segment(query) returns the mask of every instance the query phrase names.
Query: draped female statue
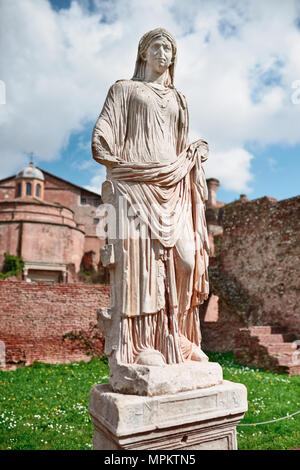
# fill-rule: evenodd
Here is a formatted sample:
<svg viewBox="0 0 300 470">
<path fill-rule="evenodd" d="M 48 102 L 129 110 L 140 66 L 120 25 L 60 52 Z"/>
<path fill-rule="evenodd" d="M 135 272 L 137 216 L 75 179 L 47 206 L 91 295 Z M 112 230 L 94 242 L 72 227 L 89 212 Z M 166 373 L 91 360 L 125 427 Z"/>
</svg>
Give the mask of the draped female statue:
<svg viewBox="0 0 300 470">
<path fill-rule="evenodd" d="M 100 115 L 93 132 L 92 143 L 93 159 L 107 167 L 107 180 L 104 184 L 109 186 L 121 230 L 115 237 L 109 236 L 108 244 L 114 248 L 114 260 L 110 262 L 112 299 L 111 314 L 102 314 L 103 326 L 106 318 L 111 321 L 111 331 L 108 335 L 106 351 L 120 364 L 142 364 L 151 365 L 178 364 L 188 361 L 207 361 L 207 356 L 202 352 L 198 307 L 208 297 L 208 240 L 205 217 L 205 201 L 207 197 L 206 179 L 201 163 L 207 159 L 208 145 L 201 139 L 190 144 L 188 136 L 189 119 L 186 99 L 174 86 L 174 74 L 177 52 L 175 40 L 167 30 L 159 28 L 146 33 L 140 40 L 134 74 L 131 80 L 119 80 L 110 88 Z"/>
</svg>

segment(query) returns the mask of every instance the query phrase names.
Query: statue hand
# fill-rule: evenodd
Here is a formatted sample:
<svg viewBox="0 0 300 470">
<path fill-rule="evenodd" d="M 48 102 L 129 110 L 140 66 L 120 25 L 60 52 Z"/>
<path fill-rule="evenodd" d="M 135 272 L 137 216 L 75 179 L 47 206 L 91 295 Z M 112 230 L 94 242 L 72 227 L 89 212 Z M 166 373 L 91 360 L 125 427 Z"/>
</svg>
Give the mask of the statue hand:
<svg viewBox="0 0 300 470">
<path fill-rule="evenodd" d="M 209 150 L 207 142 L 201 139 L 200 139 L 190 144 L 188 152 L 190 156 L 194 155 L 198 158 L 201 159 L 201 163 L 207 160 Z"/>
</svg>

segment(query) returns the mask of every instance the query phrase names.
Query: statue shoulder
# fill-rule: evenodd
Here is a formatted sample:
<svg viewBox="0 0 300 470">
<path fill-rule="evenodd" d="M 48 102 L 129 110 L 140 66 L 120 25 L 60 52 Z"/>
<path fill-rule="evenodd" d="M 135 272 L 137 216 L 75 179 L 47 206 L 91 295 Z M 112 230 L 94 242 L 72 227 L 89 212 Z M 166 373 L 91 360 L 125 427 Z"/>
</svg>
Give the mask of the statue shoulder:
<svg viewBox="0 0 300 470">
<path fill-rule="evenodd" d="M 118 90 L 118 89 L 120 90 L 129 89 L 133 87 L 135 83 L 134 81 L 126 79 L 119 79 L 121 80 L 117 80 L 111 87 L 111 89 Z"/>
<path fill-rule="evenodd" d="M 128 79 L 120 79 L 116 81 L 115 84 L 122 84 L 122 86 L 129 86 L 135 83 L 133 82 L 135 81 Z"/>
<path fill-rule="evenodd" d="M 108 94 L 108 95 L 116 97 L 120 96 L 124 96 L 128 95 L 134 86 L 135 81 L 134 83 L 132 80 L 120 79 L 122 80 L 117 80 L 110 88 Z"/>
</svg>

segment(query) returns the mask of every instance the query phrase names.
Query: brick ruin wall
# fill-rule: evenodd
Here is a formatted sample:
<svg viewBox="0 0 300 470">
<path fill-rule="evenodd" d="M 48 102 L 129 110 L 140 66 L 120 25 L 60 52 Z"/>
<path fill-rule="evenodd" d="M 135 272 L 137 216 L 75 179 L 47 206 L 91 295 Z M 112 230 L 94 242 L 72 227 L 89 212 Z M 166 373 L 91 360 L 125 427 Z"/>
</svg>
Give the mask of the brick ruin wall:
<svg viewBox="0 0 300 470">
<path fill-rule="evenodd" d="M 216 254 L 210 261 L 210 277 L 211 293 L 219 297 L 218 321 L 205 321 L 207 302 L 201 310 L 202 338 L 203 336 L 202 348 L 213 351 L 234 350 L 234 337 L 239 328 L 257 325 L 282 325 L 290 331 L 300 335 L 299 289 L 300 269 L 300 244 L 299 240 L 300 226 L 300 196 L 290 199 L 279 201 L 267 197 L 247 202 L 235 202 L 226 206 L 223 210 L 223 235 L 215 238 Z"/>
<path fill-rule="evenodd" d="M 89 360 L 91 354 L 98 354 L 103 352 L 103 337 L 97 326 L 97 309 L 102 306 L 109 306 L 109 287 L 100 285 L 72 284 L 61 284 L 29 283 L 22 281 L 7 281 L 0 281 L 0 340 L 5 344 L 6 362 L 7 367 L 30 364 L 36 360 L 51 363 L 60 363 L 82 360 Z"/>
<path fill-rule="evenodd" d="M 216 255 L 210 259 L 210 277 L 211 293 L 219 297 L 219 306 L 217 314 L 209 322 L 206 310 L 207 304 L 201 309 L 202 346 L 204 350 L 217 351 L 234 350 L 234 337 L 239 328 L 255 325 L 284 325 L 292 332 L 300 335 L 300 320 L 298 300 L 299 294 L 299 241 L 300 197 L 278 202 L 267 198 L 242 203 L 237 201 L 224 207 L 223 220 L 224 235 L 215 239 Z M 103 350 L 103 338 L 96 326 L 96 312 L 99 307 L 109 305 L 109 286 L 78 284 L 46 284 L 7 280 L 0 282 L 0 340 L 5 343 L 7 364 L 29 364 L 36 360 L 48 362 L 65 362 L 89 359 L 89 353 Z"/>
</svg>

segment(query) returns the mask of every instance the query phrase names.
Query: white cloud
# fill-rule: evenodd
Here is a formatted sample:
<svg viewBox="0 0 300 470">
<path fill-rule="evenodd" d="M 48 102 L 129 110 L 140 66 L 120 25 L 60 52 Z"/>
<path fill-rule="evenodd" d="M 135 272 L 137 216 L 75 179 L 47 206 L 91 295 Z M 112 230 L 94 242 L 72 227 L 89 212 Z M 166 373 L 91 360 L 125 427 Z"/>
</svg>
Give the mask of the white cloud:
<svg viewBox="0 0 300 470">
<path fill-rule="evenodd" d="M 97 193 L 101 194 L 101 190 L 102 184 L 105 180 L 106 176 L 106 170 L 104 166 L 100 166 L 96 171 L 91 179 L 90 184 L 85 186 L 85 188 L 96 193 Z"/>
<path fill-rule="evenodd" d="M 114 77 L 110 76 L 111 71 L 105 62 L 107 52 L 103 51 L 107 41 L 111 44 L 116 38 L 121 39 L 119 25 L 99 25 L 100 15 L 85 14 L 75 1 L 70 9 L 54 13 L 47 0 L 11 0 L 7 2 L 1 2 L 0 13 L 1 46 L 0 63 L 1 77 L 6 85 L 6 105 L 1 107 L 0 130 L 1 152 L 3 158 L 1 162 L 1 171 L 2 175 L 9 170 L 15 170 L 24 158 L 24 152 L 29 153 L 33 151 L 42 160 L 50 160 L 57 157 L 73 131 L 79 131 L 87 120 L 96 119 L 101 106 L 107 85 Z"/>
<path fill-rule="evenodd" d="M 299 107 L 291 103 L 292 83 L 300 77 L 299 45 L 300 34 L 295 21 L 299 13 L 299 3 L 295 0 L 265 2 L 254 0 L 239 2 L 232 0 L 195 2 L 191 0 L 118 0 L 73 1 L 69 9 L 53 11 L 48 0 L 10 0 L 0 2 L 0 79 L 6 84 L 6 104 L 0 106 L 0 137 L 1 147 L 0 176 L 4 177 L 25 163 L 25 153 L 34 152 L 41 161 L 57 158 L 72 132 L 81 130 L 86 122 L 95 122 L 103 103 L 109 86 L 117 79 L 131 77 L 134 67 L 138 40 L 145 31 L 160 26 L 168 28 L 177 38 L 179 54 L 175 79 L 176 85 L 187 97 L 190 110 L 191 137 L 208 139 L 211 152 L 206 168 L 207 175 L 219 178 L 224 188 L 239 191 L 248 191 L 252 178 L 251 164 L 253 157 L 246 149 L 247 141 L 256 142 L 260 145 L 282 142 L 294 144 L 300 142 L 299 123 Z M 104 168 L 91 179 L 90 188 L 98 188 L 104 176 Z"/>
<path fill-rule="evenodd" d="M 241 148 L 233 148 L 226 152 L 216 152 L 213 159 L 208 159 L 205 164 L 205 169 L 206 177 L 209 178 L 213 177 L 219 179 L 222 183 L 223 188 L 239 192 L 246 191 L 251 191 L 251 186 L 249 185 L 253 178 L 250 171 L 250 166 L 253 155 Z"/>
<path fill-rule="evenodd" d="M 93 168 L 94 166 L 94 162 L 92 159 L 88 159 L 90 160 L 76 161 L 72 162 L 72 167 L 79 170 L 89 170 Z"/>
</svg>

